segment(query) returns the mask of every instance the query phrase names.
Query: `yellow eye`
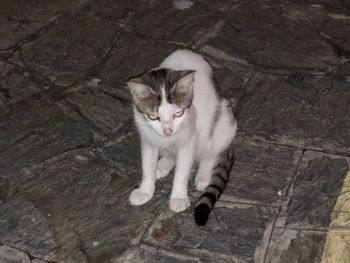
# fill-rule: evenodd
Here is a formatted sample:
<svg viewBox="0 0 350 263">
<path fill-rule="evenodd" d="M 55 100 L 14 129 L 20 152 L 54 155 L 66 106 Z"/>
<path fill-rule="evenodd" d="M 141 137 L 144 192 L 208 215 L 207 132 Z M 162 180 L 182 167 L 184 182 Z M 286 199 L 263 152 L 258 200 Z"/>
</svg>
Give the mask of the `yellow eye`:
<svg viewBox="0 0 350 263">
<path fill-rule="evenodd" d="M 159 118 L 157 114 L 147 113 L 146 113 L 148 118 L 153 121 L 160 119 Z"/>
<path fill-rule="evenodd" d="M 182 116 L 184 114 L 184 110 L 182 110 L 177 112 L 173 115 L 178 118 Z"/>
</svg>

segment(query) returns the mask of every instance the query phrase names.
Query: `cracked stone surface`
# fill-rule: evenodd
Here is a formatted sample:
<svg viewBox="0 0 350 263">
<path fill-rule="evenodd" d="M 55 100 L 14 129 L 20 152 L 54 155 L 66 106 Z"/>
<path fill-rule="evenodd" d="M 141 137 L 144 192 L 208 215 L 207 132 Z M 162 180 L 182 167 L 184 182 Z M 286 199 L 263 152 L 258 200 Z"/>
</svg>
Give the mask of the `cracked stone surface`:
<svg viewBox="0 0 350 263">
<path fill-rule="evenodd" d="M 288 210 L 288 224 L 294 227 L 311 228 L 315 227 L 322 228 L 322 227 L 327 228 L 331 221 L 331 212 L 342 189 L 343 182 L 349 168 L 346 161 L 342 158 L 332 158 L 324 156 L 318 156 L 309 152 L 305 152 L 304 159 L 300 162 L 300 167 L 304 167 L 297 176 L 294 182 L 293 187 L 291 201 Z"/>
<path fill-rule="evenodd" d="M 33 71 L 39 72 L 59 84 L 65 86 L 72 84 L 80 78 L 85 76 L 89 71 L 98 66 L 108 54 L 115 38 L 117 39 L 121 31 L 119 27 L 111 23 L 98 18 L 85 15 L 76 15 L 74 16 L 68 15 L 58 19 L 46 33 L 36 40 L 23 46 L 21 54 L 25 65 Z"/>
<path fill-rule="evenodd" d="M 321 262 L 324 244 L 326 239 L 326 233 L 324 232 L 297 230 L 281 229 L 276 228 L 272 236 L 270 247 L 267 257 L 267 262 L 275 263 L 284 262 L 294 262 L 292 263 L 307 262 L 314 263 Z"/>
<path fill-rule="evenodd" d="M 350 238 L 348 194 L 350 147 L 350 5 L 347 0 L 215 1 L 194 1 L 190 0 L 152 1 L 133 0 L 33 1 L 0 2 L 0 262 L 10 263 L 173 262 L 194 263 L 215 262 L 302 263 L 331 262 L 348 263 Z M 196 226 L 193 219 L 193 207 L 200 193 L 195 191 L 192 177 L 189 189 L 192 206 L 183 213 L 175 214 L 169 210 L 168 203 L 173 175 L 157 181 L 155 195 L 147 205 L 131 206 L 128 201 L 129 194 L 141 181 L 140 142 L 133 120 L 131 99 L 125 83 L 128 78 L 157 66 L 171 52 L 182 47 L 198 51 L 212 66 L 219 93 L 230 101 L 238 120 L 238 133 L 233 145 L 236 159 L 227 188 L 216 205 L 205 228 Z"/>
<path fill-rule="evenodd" d="M 260 250 L 263 250 L 265 239 L 269 236 L 270 226 L 274 217 L 274 211 L 268 208 L 260 206 L 240 205 L 234 205 L 231 207 L 218 207 L 214 210 L 214 214 L 208 223 L 206 227 L 199 227 L 195 225 L 193 218 L 193 211 L 189 211 L 176 216 L 172 213 L 165 213 L 160 216 L 149 230 L 147 235 L 145 241 L 160 247 L 177 251 L 185 250 L 191 253 L 200 255 L 210 251 L 229 258 L 250 262 L 254 262 L 254 257 L 259 257 Z"/>
<path fill-rule="evenodd" d="M 28 254 L 8 246 L 4 245 L 0 245 L 0 261 L 4 263 L 29 263 L 31 262 Z"/>
<path fill-rule="evenodd" d="M 301 73 L 296 73 L 283 77 L 267 74 L 258 74 L 253 77 L 254 90 L 250 98 L 241 108 L 239 116 L 241 120 L 241 131 L 254 137 L 263 137 L 264 140 L 301 147 L 334 152 L 349 154 L 349 145 L 350 137 L 347 118 L 349 111 L 348 105 L 350 97 L 349 84 L 325 78 L 310 78 Z"/>
<path fill-rule="evenodd" d="M 230 175 L 230 180 L 222 198 L 225 200 L 235 199 L 240 200 L 244 200 L 252 202 L 256 201 L 271 205 L 277 205 L 284 200 L 290 184 L 295 172 L 301 154 L 300 150 L 277 147 L 275 145 L 263 144 L 252 142 L 240 142 L 237 140 L 233 147 L 235 151 L 235 164 Z"/>
</svg>

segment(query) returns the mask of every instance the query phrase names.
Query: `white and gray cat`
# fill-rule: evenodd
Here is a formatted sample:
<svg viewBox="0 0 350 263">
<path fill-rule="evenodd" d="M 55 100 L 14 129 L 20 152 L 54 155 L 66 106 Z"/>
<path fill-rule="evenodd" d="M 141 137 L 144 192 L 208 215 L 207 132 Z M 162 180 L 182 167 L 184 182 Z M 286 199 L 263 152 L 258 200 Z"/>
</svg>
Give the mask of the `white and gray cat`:
<svg viewBox="0 0 350 263">
<path fill-rule="evenodd" d="M 188 186 L 189 177 L 194 160 L 199 161 L 199 166 L 195 181 L 196 188 L 201 191 L 206 190 L 195 207 L 195 219 L 197 224 L 204 225 L 213 206 L 219 197 L 226 185 L 233 161 L 232 151 L 227 150 L 236 133 L 237 124 L 231 108 L 225 99 L 219 98 L 212 77 L 212 70 L 210 66 L 200 55 L 188 50 L 177 50 L 165 59 L 158 68 L 154 68 L 139 76 L 129 79 L 127 83 L 132 95 L 134 106 L 134 116 L 141 140 L 142 166 L 142 181 L 139 187 L 131 192 L 129 198 L 131 205 L 140 205 L 149 201 L 155 192 L 155 180 L 166 176 L 175 165 L 175 172 L 170 200 L 170 209 L 176 212 L 182 211 L 189 207 Z"/>
</svg>

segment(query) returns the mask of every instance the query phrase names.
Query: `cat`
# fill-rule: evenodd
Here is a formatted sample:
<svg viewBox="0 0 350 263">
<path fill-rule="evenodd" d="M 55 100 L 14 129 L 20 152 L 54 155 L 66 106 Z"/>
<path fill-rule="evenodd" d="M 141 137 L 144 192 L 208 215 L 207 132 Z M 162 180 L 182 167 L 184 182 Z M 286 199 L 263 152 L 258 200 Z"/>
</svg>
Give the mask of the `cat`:
<svg viewBox="0 0 350 263">
<path fill-rule="evenodd" d="M 167 175 L 175 166 L 175 172 L 169 205 L 171 210 L 178 212 L 185 211 L 190 205 L 188 194 L 188 182 L 194 160 L 199 161 L 199 166 L 195 181 L 196 189 L 205 192 L 198 201 L 195 210 L 195 220 L 198 225 L 206 224 L 210 211 L 222 192 L 226 185 L 233 161 L 233 155 L 229 147 L 236 133 L 237 123 L 230 106 L 227 100 L 219 97 L 216 91 L 211 67 L 201 55 L 189 50 L 177 50 L 171 54 L 156 68 L 151 69 L 141 75 L 128 79 L 127 84 L 132 96 L 134 119 L 140 135 L 142 164 L 142 180 L 140 186 L 131 192 L 129 200 L 132 205 L 142 205 L 151 199 L 155 190 L 155 181 Z"/>
</svg>

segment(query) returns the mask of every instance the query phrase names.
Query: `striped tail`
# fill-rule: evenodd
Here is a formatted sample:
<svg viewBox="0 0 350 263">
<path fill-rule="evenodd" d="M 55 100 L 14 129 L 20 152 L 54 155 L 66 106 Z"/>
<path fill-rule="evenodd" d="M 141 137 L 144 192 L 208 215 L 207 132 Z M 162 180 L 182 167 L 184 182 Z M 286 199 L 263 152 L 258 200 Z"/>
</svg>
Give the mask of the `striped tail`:
<svg viewBox="0 0 350 263">
<path fill-rule="evenodd" d="M 216 202 L 224 190 L 227 184 L 232 167 L 234 163 L 234 157 L 232 149 L 228 148 L 220 154 L 220 158 L 216 166 L 214 167 L 213 172 L 211 183 L 206 189 L 198 201 L 196 205 L 194 214 L 195 220 L 198 225 L 205 225 L 208 219 L 210 213 Z"/>
</svg>

